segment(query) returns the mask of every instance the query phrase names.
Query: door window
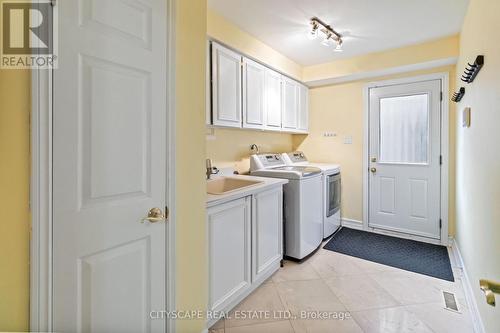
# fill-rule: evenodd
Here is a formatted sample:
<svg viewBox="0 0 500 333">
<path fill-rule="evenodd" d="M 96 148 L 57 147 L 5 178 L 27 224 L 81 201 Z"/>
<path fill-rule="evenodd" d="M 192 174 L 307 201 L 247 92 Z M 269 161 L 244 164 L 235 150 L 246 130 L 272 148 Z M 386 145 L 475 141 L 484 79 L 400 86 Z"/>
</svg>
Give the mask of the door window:
<svg viewBox="0 0 500 333">
<path fill-rule="evenodd" d="M 429 150 L 429 98 L 428 94 L 419 94 L 417 95 L 390 97 L 380 99 L 380 152 L 379 154 L 381 163 L 424 164 L 428 164 Z"/>
</svg>

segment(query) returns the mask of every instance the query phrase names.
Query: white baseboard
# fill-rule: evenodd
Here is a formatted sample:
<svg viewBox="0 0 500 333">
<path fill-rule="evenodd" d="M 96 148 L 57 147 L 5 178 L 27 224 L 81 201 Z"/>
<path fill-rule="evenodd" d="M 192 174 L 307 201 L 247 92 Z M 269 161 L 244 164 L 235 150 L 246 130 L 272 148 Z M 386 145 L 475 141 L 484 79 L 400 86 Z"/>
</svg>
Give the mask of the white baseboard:
<svg viewBox="0 0 500 333">
<path fill-rule="evenodd" d="M 475 333 L 485 333 L 484 326 L 480 315 L 475 297 L 473 291 L 471 281 L 468 274 L 462 257 L 459 248 L 458 244 L 454 238 L 450 237 L 449 242 L 451 247 L 451 251 L 454 257 L 455 263 L 462 271 L 462 279 L 461 279 L 467 303 L 469 307 L 470 311 L 471 318 L 473 323 Z"/>
<path fill-rule="evenodd" d="M 363 222 L 358 220 L 350 219 L 346 218 L 342 218 L 341 221 L 341 225 L 349 228 L 354 229 L 363 230 Z"/>
</svg>

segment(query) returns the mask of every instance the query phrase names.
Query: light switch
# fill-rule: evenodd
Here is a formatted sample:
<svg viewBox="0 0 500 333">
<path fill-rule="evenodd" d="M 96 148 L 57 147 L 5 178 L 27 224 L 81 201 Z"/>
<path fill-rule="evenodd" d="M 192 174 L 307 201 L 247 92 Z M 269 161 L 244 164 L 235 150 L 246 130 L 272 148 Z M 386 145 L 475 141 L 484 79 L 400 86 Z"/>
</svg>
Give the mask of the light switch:
<svg viewBox="0 0 500 333">
<path fill-rule="evenodd" d="M 325 137 L 334 137 L 338 135 L 334 132 L 324 132 L 323 135 Z"/>
<path fill-rule="evenodd" d="M 462 122 L 463 127 L 470 127 L 471 121 L 471 109 L 470 107 L 466 107 L 465 109 L 464 107 L 462 118 L 463 124 Z"/>
<path fill-rule="evenodd" d="M 353 143 L 353 139 L 351 135 L 347 136 L 345 136 L 344 139 L 344 144 L 351 144 Z"/>
</svg>

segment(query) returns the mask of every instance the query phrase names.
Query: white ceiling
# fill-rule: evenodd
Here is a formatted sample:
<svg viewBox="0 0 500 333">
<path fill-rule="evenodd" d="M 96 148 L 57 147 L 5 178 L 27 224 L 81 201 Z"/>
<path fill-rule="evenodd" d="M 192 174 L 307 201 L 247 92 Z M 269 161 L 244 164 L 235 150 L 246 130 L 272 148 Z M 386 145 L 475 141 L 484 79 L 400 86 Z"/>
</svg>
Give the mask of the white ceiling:
<svg viewBox="0 0 500 333">
<path fill-rule="evenodd" d="M 239 27 L 293 60 L 302 65 L 312 65 L 349 57 L 415 44 L 455 34 L 460 31 L 469 0 L 208 0 L 209 7 Z M 315 15 L 344 36 L 343 52 L 334 52 L 333 47 L 322 46 L 319 40 L 309 40 L 306 35 L 310 28 L 309 19 Z"/>
</svg>

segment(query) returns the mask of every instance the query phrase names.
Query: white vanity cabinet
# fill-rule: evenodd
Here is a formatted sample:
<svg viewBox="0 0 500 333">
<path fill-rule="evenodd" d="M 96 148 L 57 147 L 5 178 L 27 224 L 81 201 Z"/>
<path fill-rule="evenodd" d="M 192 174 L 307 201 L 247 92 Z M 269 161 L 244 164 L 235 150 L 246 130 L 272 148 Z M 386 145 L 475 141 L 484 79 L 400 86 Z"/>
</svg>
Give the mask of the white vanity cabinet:
<svg viewBox="0 0 500 333">
<path fill-rule="evenodd" d="M 218 311 L 224 310 L 227 305 L 245 296 L 251 285 L 251 197 L 246 197 L 209 208 L 207 212 L 209 243 L 209 310 Z"/>
<path fill-rule="evenodd" d="M 281 187 L 255 194 L 252 198 L 252 208 L 253 212 L 252 229 L 252 282 L 263 281 L 271 274 L 279 268 L 280 262 L 283 257 L 282 228 L 283 191 Z"/>
<path fill-rule="evenodd" d="M 275 272 L 279 269 L 283 254 L 283 234 L 282 230 L 283 204 L 282 183 L 259 190 L 255 190 L 252 194 L 226 202 L 209 206 L 207 210 L 209 262 L 209 299 L 208 310 L 213 311 L 229 311 Z M 209 321 L 209 326 L 214 323 Z"/>
<path fill-rule="evenodd" d="M 235 52 L 216 43 L 212 43 L 211 71 L 212 87 L 212 121 L 214 125 L 229 127 L 242 127 L 242 103 L 241 94 L 242 74 L 241 70 L 242 56 Z"/>
</svg>

